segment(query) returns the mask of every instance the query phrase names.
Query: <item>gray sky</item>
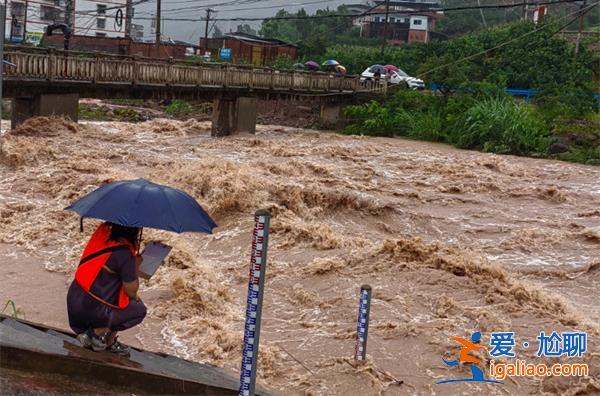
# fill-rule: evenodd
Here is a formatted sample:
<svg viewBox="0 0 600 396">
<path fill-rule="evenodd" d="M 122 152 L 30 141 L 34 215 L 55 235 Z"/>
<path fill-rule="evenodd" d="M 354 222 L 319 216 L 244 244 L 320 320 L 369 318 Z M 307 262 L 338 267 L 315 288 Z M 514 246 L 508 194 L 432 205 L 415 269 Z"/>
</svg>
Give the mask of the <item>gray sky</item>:
<svg viewBox="0 0 600 396">
<path fill-rule="evenodd" d="M 206 8 L 210 8 L 218 12 L 211 17 L 222 18 L 251 17 L 265 17 L 274 15 L 278 10 L 284 8 L 290 12 L 303 8 L 309 12 L 313 12 L 317 9 L 326 7 L 335 8 L 340 4 L 349 3 L 359 3 L 364 1 L 358 0 L 287 0 L 162 0 L 162 18 L 188 18 L 197 19 L 204 18 L 206 14 Z M 204 35 L 205 21 L 193 22 L 171 21 L 165 20 L 163 24 L 163 37 L 175 39 L 197 44 L 200 37 Z M 144 31 L 145 39 L 153 39 L 150 28 L 150 21 L 141 19 L 154 17 L 156 6 L 156 0 L 150 0 L 146 3 L 135 5 L 135 12 L 134 23 L 144 25 Z M 231 29 L 235 31 L 237 24 L 247 23 L 256 28 L 260 27 L 260 22 L 229 22 L 221 21 L 217 23 L 223 32 L 227 32 Z M 229 5 L 219 5 L 225 3 Z"/>
</svg>

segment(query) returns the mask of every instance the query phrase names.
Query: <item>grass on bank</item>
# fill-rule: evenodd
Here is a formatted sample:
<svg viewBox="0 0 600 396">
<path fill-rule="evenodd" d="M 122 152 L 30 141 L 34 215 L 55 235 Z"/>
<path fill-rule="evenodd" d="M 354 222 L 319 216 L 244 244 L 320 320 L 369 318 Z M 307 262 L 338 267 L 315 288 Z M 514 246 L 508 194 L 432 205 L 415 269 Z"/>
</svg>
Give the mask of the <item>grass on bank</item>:
<svg viewBox="0 0 600 396">
<path fill-rule="evenodd" d="M 447 97 L 435 97 L 414 91 L 400 90 L 382 102 L 373 101 L 366 104 L 346 107 L 345 113 L 349 121 L 344 133 L 380 136 L 401 136 L 416 139 L 447 143 L 462 148 L 498 153 L 553 158 L 595 165 L 600 164 L 600 123 L 597 109 L 580 114 L 578 108 L 564 108 L 560 111 L 540 105 L 532 105 L 514 99 L 500 92 L 466 93 L 455 94 Z"/>
</svg>

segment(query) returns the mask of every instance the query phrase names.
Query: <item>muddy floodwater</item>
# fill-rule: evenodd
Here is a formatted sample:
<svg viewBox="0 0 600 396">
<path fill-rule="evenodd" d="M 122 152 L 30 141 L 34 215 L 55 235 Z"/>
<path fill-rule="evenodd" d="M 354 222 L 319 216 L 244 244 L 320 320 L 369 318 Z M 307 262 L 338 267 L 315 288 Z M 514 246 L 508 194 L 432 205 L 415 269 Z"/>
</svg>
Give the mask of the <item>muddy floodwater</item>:
<svg viewBox="0 0 600 396">
<path fill-rule="evenodd" d="M 140 294 L 149 307 L 148 320 L 128 336 L 133 344 L 238 371 L 241 355 L 253 213 L 257 208 L 269 208 L 272 218 L 260 351 L 259 382 L 285 394 L 334 395 L 473 394 L 598 394 L 600 390 L 600 351 L 598 347 L 600 308 L 600 168 L 563 162 L 462 151 L 442 145 L 398 139 L 360 137 L 275 126 L 259 126 L 256 135 L 211 139 L 208 122 L 155 120 L 144 123 L 88 123 L 79 125 L 55 119 L 37 118 L 11 133 L 4 131 L 0 143 L 0 264 L 5 298 L 12 298 L 31 320 L 52 321 L 67 328 L 64 297 L 82 248 L 98 221 L 86 220 L 84 233 L 80 233 L 77 215 L 62 210 L 67 204 L 107 182 L 141 177 L 185 190 L 199 200 L 219 225 L 213 234 L 177 234 L 148 230 L 143 235 L 175 246 L 167 261 L 150 281 L 143 283 Z M 435 381 L 470 377 L 469 367 L 446 367 L 441 358 L 456 359 L 460 348 L 450 337 L 469 337 L 475 331 L 483 332 L 482 344 L 489 344 L 490 331 L 512 331 L 517 335 L 516 357 L 533 362 L 588 362 L 589 377 L 544 377 L 505 379 L 505 384 L 466 383 L 437 385 Z M 538 332 L 587 331 L 588 349 L 582 358 L 536 359 Z M 373 288 L 367 364 L 354 367 L 353 356 L 359 288 L 364 283 Z M 484 352 L 482 367 L 489 365 L 490 357 Z M 29 269 L 19 274 L 19 262 Z M 36 300 L 46 308 L 36 310 Z"/>
</svg>

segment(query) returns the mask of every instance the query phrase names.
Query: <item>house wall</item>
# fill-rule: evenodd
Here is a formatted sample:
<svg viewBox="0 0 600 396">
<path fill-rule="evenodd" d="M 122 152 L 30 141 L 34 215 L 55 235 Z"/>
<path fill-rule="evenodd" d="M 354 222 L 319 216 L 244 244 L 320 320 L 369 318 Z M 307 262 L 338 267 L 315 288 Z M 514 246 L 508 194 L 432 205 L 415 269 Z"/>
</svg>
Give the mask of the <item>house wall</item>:
<svg viewBox="0 0 600 396">
<path fill-rule="evenodd" d="M 88 52 L 99 52 L 120 55 L 129 55 L 129 49 L 131 40 L 124 38 L 94 37 L 78 35 L 73 35 L 70 40 L 70 49 L 75 51 Z M 62 49 L 63 47 L 63 37 L 61 33 L 53 36 L 44 36 L 42 40 L 42 45 Z"/>
<path fill-rule="evenodd" d="M 5 36 L 8 41 L 17 42 L 22 42 L 25 33 L 43 33 L 48 25 L 65 22 L 65 0 L 7 0 Z M 126 0 L 73 0 L 75 13 L 72 19 L 73 25 L 73 34 L 93 36 L 118 37 L 125 37 L 125 10 Z M 98 5 L 106 7 L 106 11 L 98 13 Z M 117 20 L 121 20 L 120 27 Z"/>
<path fill-rule="evenodd" d="M 428 31 L 424 30 L 416 30 L 411 29 L 409 32 L 408 37 L 408 41 L 409 43 L 420 42 L 424 43 L 428 42 Z"/>
<path fill-rule="evenodd" d="M 297 57 L 297 48 L 289 45 L 277 45 L 258 43 L 240 40 L 234 38 L 226 37 L 227 38 L 209 39 L 207 44 L 208 50 L 214 58 L 218 57 L 219 48 L 223 47 L 232 49 L 233 63 L 253 63 L 253 53 L 256 53 L 258 62 L 254 63 L 258 66 L 263 66 L 267 65 L 279 55 L 286 55 L 295 60 Z M 200 41 L 200 52 L 203 52 L 204 40 Z"/>
<path fill-rule="evenodd" d="M 74 34 L 80 35 L 106 37 L 125 37 L 125 14 L 126 0 L 75 0 L 75 23 Z M 104 7 L 105 11 L 101 11 Z"/>
<path fill-rule="evenodd" d="M 54 0 L 15 0 L 8 0 L 6 9 L 5 36 L 6 41 L 21 42 L 24 38 L 26 32 L 37 34 L 45 32 L 45 27 L 55 22 L 63 22 L 64 16 L 62 5 L 63 1 L 59 1 L 57 6 Z"/>
<path fill-rule="evenodd" d="M 75 51 L 90 52 L 98 52 L 119 55 L 126 55 L 155 58 L 156 54 L 156 49 L 155 44 L 136 42 L 128 38 L 110 37 L 98 37 L 74 35 L 70 41 L 70 49 Z M 160 48 L 160 57 L 163 59 L 171 58 L 182 59 L 186 57 L 186 49 L 188 46 L 176 44 L 162 44 Z M 63 49 L 63 35 L 57 35 L 55 36 L 43 36 L 42 45 Z"/>
<path fill-rule="evenodd" d="M 426 16 L 420 16 L 414 15 L 410 17 L 410 29 L 413 30 L 421 30 L 425 31 L 428 30 L 428 17 Z"/>
</svg>

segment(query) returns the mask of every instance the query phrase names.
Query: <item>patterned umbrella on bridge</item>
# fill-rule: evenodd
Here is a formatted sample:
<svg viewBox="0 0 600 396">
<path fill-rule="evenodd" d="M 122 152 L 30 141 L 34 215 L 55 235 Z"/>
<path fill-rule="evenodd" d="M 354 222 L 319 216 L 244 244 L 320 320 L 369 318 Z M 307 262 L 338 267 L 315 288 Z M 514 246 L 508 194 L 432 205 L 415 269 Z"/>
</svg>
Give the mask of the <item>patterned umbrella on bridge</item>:
<svg viewBox="0 0 600 396">
<path fill-rule="evenodd" d="M 397 66 L 389 64 L 388 64 L 384 66 L 383 66 L 386 70 L 391 72 L 392 71 L 397 71 L 400 69 Z"/>
<path fill-rule="evenodd" d="M 313 61 L 308 61 L 304 63 L 304 66 L 309 69 L 312 70 L 318 70 L 320 69 L 320 65 L 317 62 Z"/>
<path fill-rule="evenodd" d="M 369 72 L 374 73 L 385 74 L 387 73 L 387 69 L 384 66 L 377 64 L 375 65 L 370 66 L 369 71 Z"/>
<path fill-rule="evenodd" d="M 305 69 L 305 65 L 301 63 L 295 63 L 292 67 L 295 69 L 301 70 Z"/>
<path fill-rule="evenodd" d="M 342 74 L 346 74 L 347 72 L 346 68 L 345 67 L 341 65 L 337 65 L 336 67 L 335 65 L 335 69 L 338 73 Z"/>
</svg>

